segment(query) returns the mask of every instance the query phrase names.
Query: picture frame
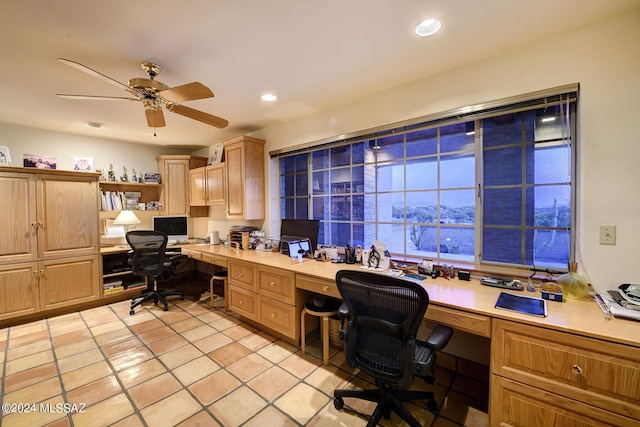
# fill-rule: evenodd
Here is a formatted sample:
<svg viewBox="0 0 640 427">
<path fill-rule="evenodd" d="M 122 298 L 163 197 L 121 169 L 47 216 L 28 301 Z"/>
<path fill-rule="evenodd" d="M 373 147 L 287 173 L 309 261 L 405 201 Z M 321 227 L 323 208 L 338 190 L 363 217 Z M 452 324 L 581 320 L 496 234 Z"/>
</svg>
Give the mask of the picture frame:
<svg viewBox="0 0 640 427">
<path fill-rule="evenodd" d="M 10 151 L 8 147 L 6 146 L 0 146 L 0 166 L 11 166 L 11 160 Z"/>
<path fill-rule="evenodd" d="M 213 151 L 210 157 L 209 158 L 209 165 L 219 164 L 223 161 L 224 151 L 224 146 L 222 143 L 218 143 L 213 146 Z"/>
<path fill-rule="evenodd" d="M 91 172 L 93 169 L 93 157 L 74 157 L 73 160 L 73 171 L 87 172 Z"/>
<path fill-rule="evenodd" d="M 32 154 L 28 154 L 24 153 L 23 156 L 23 166 L 26 168 L 49 169 L 57 169 L 57 158 L 51 156 Z"/>
</svg>

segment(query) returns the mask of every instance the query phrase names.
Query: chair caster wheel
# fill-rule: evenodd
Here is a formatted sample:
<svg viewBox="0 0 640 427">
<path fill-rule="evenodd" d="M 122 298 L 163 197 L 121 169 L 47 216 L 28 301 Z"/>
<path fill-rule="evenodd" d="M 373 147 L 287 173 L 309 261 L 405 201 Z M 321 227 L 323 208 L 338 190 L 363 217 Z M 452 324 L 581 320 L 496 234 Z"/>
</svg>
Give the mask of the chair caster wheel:
<svg viewBox="0 0 640 427">
<path fill-rule="evenodd" d="M 431 400 L 427 401 L 427 407 L 428 411 L 434 414 L 436 414 L 438 411 L 438 406 L 436 401 L 434 400 Z"/>
<path fill-rule="evenodd" d="M 185 299 L 184 295 L 183 297 L 182 295 L 180 298 L 181 301 L 184 301 Z"/>
<path fill-rule="evenodd" d="M 334 399 L 334 406 L 336 410 L 342 410 L 344 406 L 344 402 L 342 398 L 341 397 L 337 397 L 335 398 Z"/>
<path fill-rule="evenodd" d="M 168 311 L 168 306 L 165 306 L 163 310 L 164 311 Z"/>
<path fill-rule="evenodd" d="M 135 313 L 133 309 L 131 310 L 130 310 L 129 314 L 131 315 L 135 315 L 133 314 Z"/>
</svg>

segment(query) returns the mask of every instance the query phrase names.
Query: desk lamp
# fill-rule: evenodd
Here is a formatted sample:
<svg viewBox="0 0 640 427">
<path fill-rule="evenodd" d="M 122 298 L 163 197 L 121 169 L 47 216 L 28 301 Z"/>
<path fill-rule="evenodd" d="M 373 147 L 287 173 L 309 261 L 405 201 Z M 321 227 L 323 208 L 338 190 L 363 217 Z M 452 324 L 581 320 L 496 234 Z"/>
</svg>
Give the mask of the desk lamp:
<svg viewBox="0 0 640 427">
<path fill-rule="evenodd" d="M 115 225 L 122 225 L 124 229 L 125 235 L 128 232 L 131 225 L 140 224 L 141 222 L 134 212 L 130 210 L 122 210 L 115 219 L 113 223 Z"/>
</svg>

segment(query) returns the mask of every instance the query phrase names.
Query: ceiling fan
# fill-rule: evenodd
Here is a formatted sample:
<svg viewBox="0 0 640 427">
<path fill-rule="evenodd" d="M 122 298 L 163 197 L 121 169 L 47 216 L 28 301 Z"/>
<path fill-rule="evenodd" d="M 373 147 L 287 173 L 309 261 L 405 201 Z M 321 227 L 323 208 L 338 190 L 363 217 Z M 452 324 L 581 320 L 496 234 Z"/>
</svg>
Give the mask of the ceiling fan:
<svg viewBox="0 0 640 427">
<path fill-rule="evenodd" d="M 149 62 L 142 62 L 141 66 L 149 78 L 134 78 L 129 81 L 127 86 L 103 74 L 77 62 L 58 57 L 58 61 L 91 75 L 125 90 L 134 97 L 121 97 L 99 96 L 64 94 L 57 94 L 57 96 L 70 99 L 93 100 L 116 100 L 139 101 L 143 103 L 148 126 L 154 128 L 166 126 L 162 106 L 170 111 L 218 128 L 225 128 L 228 124 L 228 120 L 179 104 L 181 102 L 215 97 L 213 93 L 209 88 L 198 82 L 189 83 L 171 88 L 154 78 L 163 70 L 159 65 Z"/>
</svg>

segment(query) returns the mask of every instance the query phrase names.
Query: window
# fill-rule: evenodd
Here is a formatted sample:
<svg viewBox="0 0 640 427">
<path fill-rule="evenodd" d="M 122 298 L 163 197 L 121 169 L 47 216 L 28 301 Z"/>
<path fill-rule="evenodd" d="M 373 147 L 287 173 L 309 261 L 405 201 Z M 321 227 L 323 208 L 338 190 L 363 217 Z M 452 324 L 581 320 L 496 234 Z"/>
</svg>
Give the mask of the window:
<svg viewBox="0 0 640 427">
<path fill-rule="evenodd" d="M 375 239 L 386 243 L 393 256 L 408 259 L 436 259 L 444 262 L 489 263 L 512 266 L 563 269 L 573 260 L 574 176 L 576 92 L 562 93 L 542 98 L 525 99 L 485 109 L 467 108 L 474 113 L 453 114 L 389 129 L 343 141 L 332 142 L 295 153 L 280 153 L 281 218 L 307 218 L 321 220 L 318 243 L 328 245 L 360 245 L 367 248 Z"/>
</svg>

